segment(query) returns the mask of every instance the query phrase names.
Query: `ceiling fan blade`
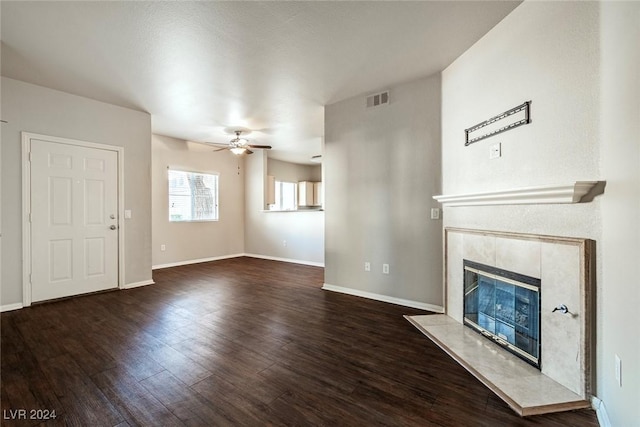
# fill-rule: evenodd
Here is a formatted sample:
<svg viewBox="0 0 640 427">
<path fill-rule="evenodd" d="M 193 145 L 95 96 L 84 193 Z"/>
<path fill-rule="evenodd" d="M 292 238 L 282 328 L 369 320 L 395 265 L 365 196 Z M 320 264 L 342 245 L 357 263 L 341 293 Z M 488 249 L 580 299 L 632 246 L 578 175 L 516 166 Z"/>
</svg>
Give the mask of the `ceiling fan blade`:
<svg viewBox="0 0 640 427">
<path fill-rule="evenodd" d="M 251 150 L 247 148 L 245 151 L 246 154 L 253 154 L 253 150 L 252 152 Z"/>
<path fill-rule="evenodd" d="M 222 147 L 224 148 L 219 148 L 215 150 L 212 151 L 217 152 L 229 149 L 229 147 Z"/>
<path fill-rule="evenodd" d="M 260 149 L 270 149 L 273 148 L 269 145 L 257 145 L 249 144 L 248 147 Z"/>
</svg>

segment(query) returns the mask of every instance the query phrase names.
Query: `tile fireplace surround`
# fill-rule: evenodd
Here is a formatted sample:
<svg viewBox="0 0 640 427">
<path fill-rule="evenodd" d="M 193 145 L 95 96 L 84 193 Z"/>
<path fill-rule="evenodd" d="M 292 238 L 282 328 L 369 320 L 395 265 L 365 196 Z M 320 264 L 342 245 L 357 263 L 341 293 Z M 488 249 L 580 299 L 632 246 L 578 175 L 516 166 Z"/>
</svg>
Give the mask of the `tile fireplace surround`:
<svg viewBox="0 0 640 427">
<path fill-rule="evenodd" d="M 445 315 L 412 316 L 407 319 L 498 395 L 522 416 L 576 409 L 590 406 L 592 373 L 592 294 L 594 279 L 594 241 L 586 239 L 451 228 L 445 228 Z M 463 263 L 464 259 L 541 279 L 541 367 L 540 371 L 463 325 Z M 563 304 L 567 306 L 569 313 L 552 310 Z"/>
</svg>

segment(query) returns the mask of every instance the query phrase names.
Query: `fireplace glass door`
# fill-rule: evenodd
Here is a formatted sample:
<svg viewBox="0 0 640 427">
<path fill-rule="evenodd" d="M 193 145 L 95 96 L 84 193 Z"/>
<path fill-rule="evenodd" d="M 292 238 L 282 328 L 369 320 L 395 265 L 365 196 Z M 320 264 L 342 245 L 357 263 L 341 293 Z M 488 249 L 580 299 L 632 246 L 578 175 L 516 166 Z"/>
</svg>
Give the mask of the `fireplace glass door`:
<svg viewBox="0 0 640 427">
<path fill-rule="evenodd" d="M 484 335 L 536 367 L 540 368 L 540 280 L 515 273 L 471 262 L 465 260 L 464 271 L 465 282 L 464 305 L 464 320 L 465 324 Z"/>
</svg>

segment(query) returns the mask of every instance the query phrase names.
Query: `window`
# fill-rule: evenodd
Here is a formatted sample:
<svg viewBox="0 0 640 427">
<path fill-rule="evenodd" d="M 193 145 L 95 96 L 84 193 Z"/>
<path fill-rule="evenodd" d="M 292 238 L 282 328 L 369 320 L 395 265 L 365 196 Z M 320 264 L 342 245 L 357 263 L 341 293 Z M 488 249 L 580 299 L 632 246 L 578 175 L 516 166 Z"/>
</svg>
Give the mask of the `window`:
<svg viewBox="0 0 640 427">
<path fill-rule="evenodd" d="M 174 170 L 168 170 L 169 188 L 169 220 L 173 222 L 196 221 L 218 221 L 218 175 Z"/>
<path fill-rule="evenodd" d="M 297 210 L 297 183 L 291 182 L 276 181 L 275 182 L 275 204 L 270 206 L 270 210 Z"/>
</svg>

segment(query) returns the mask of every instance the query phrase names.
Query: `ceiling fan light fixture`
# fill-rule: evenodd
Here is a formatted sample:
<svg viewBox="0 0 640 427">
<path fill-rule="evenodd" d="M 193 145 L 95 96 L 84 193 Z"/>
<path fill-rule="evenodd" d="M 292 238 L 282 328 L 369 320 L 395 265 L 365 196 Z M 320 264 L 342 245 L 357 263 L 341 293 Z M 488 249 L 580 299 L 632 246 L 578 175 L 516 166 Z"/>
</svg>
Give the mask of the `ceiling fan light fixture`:
<svg viewBox="0 0 640 427">
<path fill-rule="evenodd" d="M 250 144 L 248 139 L 244 138 L 241 138 L 242 130 L 238 130 L 234 131 L 236 136 L 232 139 L 226 145 L 217 143 L 213 143 L 214 146 L 221 147 L 214 150 L 214 152 L 220 151 L 227 150 L 231 151 L 236 156 L 253 154 L 252 149 L 263 149 L 267 150 L 273 148 L 269 145 L 262 145 Z"/>
</svg>

